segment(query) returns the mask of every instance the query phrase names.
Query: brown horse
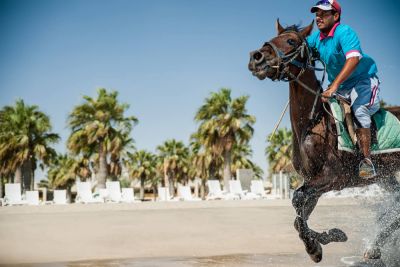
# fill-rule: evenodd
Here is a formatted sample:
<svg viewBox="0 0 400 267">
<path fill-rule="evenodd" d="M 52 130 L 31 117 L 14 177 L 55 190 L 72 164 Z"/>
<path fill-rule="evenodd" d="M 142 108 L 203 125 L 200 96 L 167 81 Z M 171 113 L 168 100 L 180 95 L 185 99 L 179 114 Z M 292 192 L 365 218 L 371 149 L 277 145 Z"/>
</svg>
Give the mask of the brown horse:
<svg viewBox="0 0 400 267">
<path fill-rule="evenodd" d="M 322 246 L 332 242 L 343 242 L 347 240 L 346 234 L 337 228 L 321 233 L 314 231 L 308 227 L 307 221 L 322 194 L 332 190 L 340 190 L 347 187 L 362 186 L 378 182 L 392 192 L 400 192 L 400 187 L 395 177 L 396 173 L 400 170 L 400 152 L 373 155 L 372 159 L 377 169 L 377 176 L 373 179 L 365 180 L 358 177 L 358 164 L 360 160 L 360 153 L 352 153 L 338 150 L 338 143 L 336 131 L 335 120 L 330 111 L 329 106 L 323 103 L 320 96 L 322 88 L 315 74 L 315 69 L 312 54 L 307 45 L 305 38 L 312 32 L 313 22 L 303 29 L 293 26 L 284 29 L 277 20 L 277 27 L 278 36 L 265 43 L 260 49 L 250 53 L 250 61 L 248 67 L 252 74 L 261 80 L 268 78 L 272 80 L 281 80 L 289 82 L 290 116 L 293 135 L 293 165 L 295 169 L 304 179 L 304 184 L 295 191 L 292 202 L 297 214 L 294 224 L 300 238 L 304 243 L 306 251 L 314 262 L 319 262 L 322 258 Z M 365 258 L 376 259 L 380 258 L 380 249 L 389 235 L 400 227 L 400 218 L 397 219 L 380 232 L 376 238 L 372 247 L 364 254 Z"/>
</svg>

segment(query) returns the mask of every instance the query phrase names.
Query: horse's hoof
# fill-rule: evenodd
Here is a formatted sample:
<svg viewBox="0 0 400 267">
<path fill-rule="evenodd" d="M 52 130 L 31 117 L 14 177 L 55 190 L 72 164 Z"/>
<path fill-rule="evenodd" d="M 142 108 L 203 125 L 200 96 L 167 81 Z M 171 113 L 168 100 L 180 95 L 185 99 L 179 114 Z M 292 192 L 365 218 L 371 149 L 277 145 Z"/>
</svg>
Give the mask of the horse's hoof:
<svg viewBox="0 0 400 267">
<path fill-rule="evenodd" d="M 309 246 L 308 247 L 306 243 L 306 250 L 312 260 L 316 263 L 320 262 L 322 259 L 322 248 L 318 241 L 312 240 L 312 244 Z"/>
<path fill-rule="evenodd" d="M 368 248 L 364 253 L 364 259 L 367 260 L 373 260 L 380 259 L 381 257 L 381 253 L 380 249 L 376 247 L 371 247 L 373 248 Z"/>
<path fill-rule="evenodd" d="M 336 242 L 346 242 L 348 239 L 346 234 L 341 230 L 337 228 L 333 228 L 328 231 L 328 234 L 331 240 L 331 241 Z"/>
</svg>

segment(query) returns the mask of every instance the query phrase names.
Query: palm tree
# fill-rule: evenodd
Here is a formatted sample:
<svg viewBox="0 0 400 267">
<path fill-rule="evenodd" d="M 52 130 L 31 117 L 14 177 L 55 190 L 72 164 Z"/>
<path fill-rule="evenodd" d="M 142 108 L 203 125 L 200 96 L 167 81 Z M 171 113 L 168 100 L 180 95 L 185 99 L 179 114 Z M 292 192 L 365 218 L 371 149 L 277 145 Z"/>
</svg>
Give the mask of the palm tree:
<svg viewBox="0 0 400 267">
<path fill-rule="evenodd" d="M 131 176 L 140 180 L 140 199 L 144 201 L 144 187 L 146 181 L 151 181 L 156 176 L 157 172 L 157 159 L 155 155 L 147 151 L 143 150 L 139 150 L 132 154 L 129 154 L 129 167 Z"/>
<path fill-rule="evenodd" d="M 266 154 L 269 165 L 270 172 L 274 173 L 288 169 L 291 169 L 292 163 L 291 161 L 292 157 L 292 132 L 286 128 L 280 128 L 271 138 L 271 133 L 267 138 L 269 144 L 265 150 L 265 154 Z"/>
<path fill-rule="evenodd" d="M 66 189 L 68 198 L 70 199 L 71 193 L 71 189 L 76 180 L 76 175 L 75 168 L 76 164 L 73 158 L 69 157 L 69 156 L 65 154 L 63 155 L 58 155 L 56 159 L 50 167 L 47 174 L 48 184 L 51 189 Z"/>
<path fill-rule="evenodd" d="M 236 170 L 241 169 L 251 169 L 257 178 L 261 178 L 263 174 L 263 172 L 261 168 L 256 164 L 250 160 L 251 157 L 253 153 L 252 149 L 251 149 L 249 144 L 237 144 L 233 147 L 232 152 L 232 164 L 231 169 L 232 173 L 236 173 Z"/>
<path fill-rule="evenodd" d="M 15 183 L 22 183 L 24 190 L 28 190 L 33 189 L 34 177 L 34 173 L 39 163 L 42 168 L 50 163 L 50 161 L 56 154 L 55 150 L 49 146 L 58 142 L 60 138 L 58 134 L 50 132 L 52 128 L 49 117 L 44 113 L 39 110 L 37 105 L 27 106 L 22 99 L 16 101 L 15 106 L 5 106 L 0 112 L 0 162 L 2 162 L 0 173 L 5 174 L 15 173 L 14 180 Z"/>
<path fill-rule="evenodd" d="M 205 103 L 200 107 L 195 116 L 195 120 L 200 123 L 198 131 L 200 141 L 207 149 L 211 150 L 214 155 L 223 157 L 223 165 L 224 189 L 229 191 L 229 181 L 231 178 L 231 171 L 232 149 L 235 144 L 240 144 L 247 143 L 251 138 L 253 134 L 253 130 L 252 126 L 255 122 L 255 117 L 251 115 L 247 114 L 246 105 L 249 96 L 242 96 L 232 100 L 230 89 L 222 88 L 218 93 L 213 92 L 209 98 L 206 98 Z"/>
<path fill-rule="evenodd" d="M 162 165 L 164 176 L 164 183 L 167 188 L 168 186 L 171 196 L 175 196 L 175 183 L 177 179 L 183 177 L 185 172 L 187 172 L 187 165 L 189 153 L 189 149 L 183 144 L 183 142 L 173 139 L 166 141 L 161 145 L 156 148 L 163 163 Z"/>
<path fill-rule="evenodd" d="M 199 141 L 197 133 L 193 133 L 191 137 L 190 148 L 190 155 L 191 169 L 190 171 L 193 177 L 200 177 L 201 181 L 200 192 L 201 199 L 205 199 L 205 191 L 206 183 L 211 172 L 210 168 L 212 164 L 213 158 L 211 151 L 207 150 Z"/>
<path fill-rule="evenodd" d="M 128 133 L 116 132 L 114 137 L 111 138 L 111 141 L 107 149 L 110 154 L 110 160 L 108 166 L 109 173 L 112 179 L 112 180 L 116 181 L 121 175 L 122 171 L 122 167 L 124 160 L 128 158 L 130 153 L 134 150 L 134 139 L 130 138 Z"/>
<path fill-rule="evenodd" d="M 120 152 L 109 154 L 117 147 L 122 147 L 115 144 L 117 136 L 129 136 L 134 124 L 138 122 L 137 118 L 133 116 L 125 117 L 124 114 L 130 105 L 124 104 L 120 104 L 117 99 L 118 95 L 117 91 L 108 92 L 103 88 L 98 90 L 97 100 L 88 96 L 84 96 L 84 103 L 75 107 L 69 116 L 68 123 L 72 131 L 68 141 L 68 147 L 75 155 L 82 154 L 87 154 L 93 157 L 97 153 L 98 163 L 98 169 L 96 177 L 97 181 L 97 188 L 105 188 L 105 183 L 109 174 L 108 169 L 107 157 L 113 155 L 118 155 Z"/>
</svg>

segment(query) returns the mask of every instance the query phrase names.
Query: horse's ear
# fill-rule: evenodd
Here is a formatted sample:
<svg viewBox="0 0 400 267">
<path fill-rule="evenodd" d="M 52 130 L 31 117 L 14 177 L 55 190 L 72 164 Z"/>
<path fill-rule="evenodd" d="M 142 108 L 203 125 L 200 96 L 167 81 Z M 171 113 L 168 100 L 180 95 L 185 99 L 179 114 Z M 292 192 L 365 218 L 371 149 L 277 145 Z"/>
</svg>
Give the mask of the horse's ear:
<svg viewBox="0 0 400 267">
<path fill-rule="evenodd" d="M 301 30 L 300 34 L 305 38 L 311 34 L 313 28 L 314 22 L 314 20 L 313 20 L 310 25 L 309 25 L 303 29 Z"/>
<path fill-rule="evenodd" d="M 280 25 L 279 18 L 278 18 L 276 22 L 276 29 L 279 36 L 282 32 L 284 32 L 284 28 Z"/>
</svg>

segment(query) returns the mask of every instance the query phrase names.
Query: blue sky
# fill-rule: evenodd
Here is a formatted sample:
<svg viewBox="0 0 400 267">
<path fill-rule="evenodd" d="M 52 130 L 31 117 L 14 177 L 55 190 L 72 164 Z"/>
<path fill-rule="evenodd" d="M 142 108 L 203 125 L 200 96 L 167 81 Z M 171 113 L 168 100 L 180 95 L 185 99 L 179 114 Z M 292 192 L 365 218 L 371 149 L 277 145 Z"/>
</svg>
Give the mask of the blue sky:
<svg viewBox="0 0 400 267">
<path fill-rule="evenodd" d="M 275 21 L 278 17 L 284 26 L 298 23 L 309 24 L 315 16 L 308 11 L 315 2 L 310 0 L 248 1 L 186 1 L 182 0 L 114 1 L 75 0 L 63 1 L 0 1 L 0 106 L 11 105 L 20 97 L 27 103 L 37 105 L 49 115 L 54 126 L 53 131 L 61 134 L 62 140 L 56 147 L 60 152 L 66 151 L 65 144 L 69 131 L 66 125 L 67 116 L 74 106 L 81 103 L 83 95 L 96 96 L 96 90 L 101 87 L 119 91 L 120 100 L 131 105 L 126 115 L 134 115 L 140 120 L 132 133 L 137 149 L 146 149 L 154 152 L 156 147 L 168 139 L 174 138 L 188 143 L 189 136 L 198 128 L 193 119 L 195 113 L 209 94 L 223 87 L 231 88 L 234 96 L 249 95 L 248 112 L 256 117 L 255 133 L 251 143 L 254 153 L 253 160 L 263 168 L 267 168 L 264 152 L 266 145 L 266 137 L 272 130 L 288 97 L 288 84 L 269 81 L 258 81 L 247 69 L 250 51 L 260 47 L 264 42 L 275 36 Z M 363 50 L 377 61 L 381 81 L 381 95 L 387 103 L 400 105 L 399 87 L 400 83 L 399 53 L 400 33 L 397 22 L 400 1 L 342 0 L 342 23 L 348 24 L 358 33 Z M 289 119 L 287 115 L 281 125 L 289 127 Z"/>
</svg>

